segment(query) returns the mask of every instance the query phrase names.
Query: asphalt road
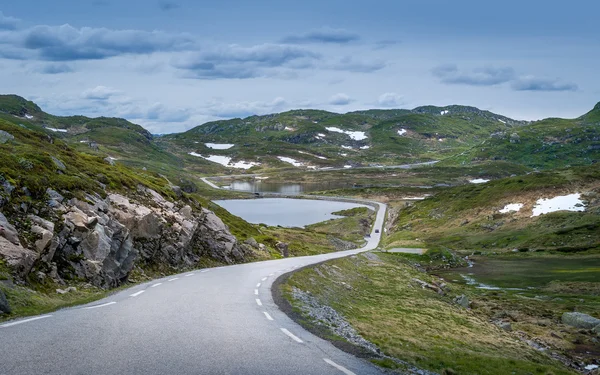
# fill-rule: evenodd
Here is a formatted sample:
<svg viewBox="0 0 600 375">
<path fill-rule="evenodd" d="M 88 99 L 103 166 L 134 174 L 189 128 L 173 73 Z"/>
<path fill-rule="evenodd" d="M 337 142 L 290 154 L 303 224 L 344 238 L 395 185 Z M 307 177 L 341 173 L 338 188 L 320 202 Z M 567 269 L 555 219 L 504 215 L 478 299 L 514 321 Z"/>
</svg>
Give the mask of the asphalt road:
<svg viewBox="0 0 600 375">
<path fill-rule="evenodd" d="M 373 231 L 367 245 L 360 249 L 316 256 L 291 258 L 200 270 L 161 279 L 133 287 L 91 304 L 62 310 L 49 314 L 0 324 L 0 375 L 29 374 L 279 374 L 383 374 L 374 365 L 341 351 L 329 343 L 307 332 L 281 312 L 273 301 L 270 289 L 274 280 L 280 275 L 302 266 L 375 249 L 381 236 L 374 229 L 382 229 L 386 206 L 380 203 Z"/>
</svg>

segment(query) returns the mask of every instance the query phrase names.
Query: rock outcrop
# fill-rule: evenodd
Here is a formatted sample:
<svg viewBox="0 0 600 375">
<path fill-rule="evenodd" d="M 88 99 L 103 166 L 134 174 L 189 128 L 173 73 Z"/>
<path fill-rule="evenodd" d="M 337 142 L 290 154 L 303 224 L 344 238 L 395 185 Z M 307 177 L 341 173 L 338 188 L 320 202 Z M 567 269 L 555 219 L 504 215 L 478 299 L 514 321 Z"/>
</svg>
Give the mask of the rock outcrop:
<svg viewBox="0 0 600 375">
<path fill-rule="evenodd" d="M 197 205 L 194 209 L 190 204 L 170 202 L 153 190 L 140 186 L 132 197 L 114 193 L 103 196 L 86 194 L 84 198 L 65 199 L 63 195 L 51 189 L 47 190 L 46 215 L 27 215 L 25 219 L 29 225 L 27 232 L 28 244 L 22 245 L 17 230 L 8 221 L 4 215 L 0 214 L 0 256 L 22 279 L 35 269 L 37 279 L 48 276 L 60 283 L 70 280 L 85 280 L 98 287 L 116 287 L 126 280 L 135 266 L 148 267 L 158 270 L 177 270 L 195 266 L 202 257 L 209 257 L 222 263 L 231 264 L 245 261 L 253 251 L 247 246 L 241 246 L 220 218 L 210 211 Z"/>
<path fill-rule="evenodd" d="M 593 329 L 598 326 L 600 326 L 600 319 L 598 319 L 586 314 L 577 312 L 567 312 L 562 315 L 562 321 L 564 324 L 572 326 L 577 328 L 588 329 Z"/>
</svg>

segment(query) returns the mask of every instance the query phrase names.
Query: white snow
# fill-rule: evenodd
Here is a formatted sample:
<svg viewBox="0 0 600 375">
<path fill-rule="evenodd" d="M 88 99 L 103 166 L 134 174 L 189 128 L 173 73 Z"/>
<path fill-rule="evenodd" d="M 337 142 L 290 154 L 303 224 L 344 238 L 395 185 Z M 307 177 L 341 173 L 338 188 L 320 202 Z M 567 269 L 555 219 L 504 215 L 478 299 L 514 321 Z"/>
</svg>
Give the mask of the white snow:
<svg viewBox="0 0 600 375">
<path fill-rule="evenodd" d="M 302 151 L 298 151 L 299 153 L 308 155 L 318 158 L 318 159 L 327 160 L 327 158 L 322 156 L 315 155 L 307 152 Z"/>
<path fill-rule="evenodd" d="M 533 209 L 532 217 L 538 216 L 544 214 L 563 210 L 570 211 L 585 211 L 585 206 L 581 198 L 581 194 L 577 193 L 563 196 L 557 196 L 553 198 L 547 199 L 538 199 Z"/>
<path fill-rule="evenodd" d="M 340 153 L 340 155 L 345 157 L 349 155 L 346 153 Z"/>
<path fill-rule="evenodd" d="M 25 114 L 25 118 L 29 119 L 33 119 L 34 117 L 28 114 Z"/>
<path fill-rule="evenodd" d="M 207 160 L 220 164 L 227 167 L 243 169 L 249 169 L 254 166 L 260 165 L 260 163 L 254 162 L 239 161 L 231 164 L 231 157 L 215 155 L 210 155 L 207 157 L 200 154 L 194 152 L 190 152 L 189 155 L 200 157 Z"/>
<path fill-rule="evenodd" d="M 297 130 L 291 127 L 286 126 L 284 129 L 285 130 L 290 131 L 294 131 Z"/>
<path fill-rule="evenodd" d="M 79 143 L 87 143 L 90 141 L 84 140 L 80 140 Z"/>
<path fill-rule="evenodd" d="M 346 146 L 342 145 L 341 147 L 344 149 L 354 149 L 350 146 Z"/>
<path fill-rule="evenodd" d="M 326 135 L 322 133 L 321 133 L 316 134 L 320 137 L 325 137 Z"/>
<path fill-rule="evenodd" d="M 491 180 L 485 179 L 472 179 L 474 180 L 469 180 L 470 183 L 479 184 L 486 183 L 490 181 Z"/>
<path fill-rule="evenodd" d="M 506 122 L 501 119 L 498 119 L 499 122 L 506 124 Z"/>
<path fill-rule="evenodd" d="M 443 142 L 443 139 L 441 138 L 438 139 L 439 142 Z"/>
<path fill-rule="evenodd" d="M 368 138 L 365 133 L 366 132 L 356 131 L 348 131 L 335 127 L 326 127 L 326 131 L 327 130 L 331 132 L 335 132 L 345 134 L 347 134 L 351 139 L 356 140 L 363 140 Z"/>
<path fill-rule="evenodd" d="M 278 160 L 279 159 L 284 162 L 289 163 L 297 167 L 304 166 L 304 164 L 292 158 L 286 157 L 278 156 Z"/>
<path fill-rule="evenodd" d="M 208 148 L 220 150 L 224 150 L 232 148 L 236 144 L 227 144 L 209 143 L 205 143 L 205 144 Z"/>
<path fill-rule="evenodd" d="M 54 132 L 58 132 L 67 133 L 67 130 L 65 129 L 60 129 L 48 127 L 46 129 L 50 130 Z"/>
<path fill-rule="evenodd" d="M 407 130 L 402 128 L 403 129 L 401 129 L 397 131 L 398 135 L 402 136 L 403 135 L 407 133 Z"/>
<path fill-rule="evenodd" d="M 441 115 L 445 115 L 449 113 L 449 111 L 448 110 L 444 110 L 440 112 Z"/>
<path fill-rule="evenodd" d="M 515 203 L 513 204 L 507 204 L 503 209 L 499 210 L 500 213 L 519 212 L 520 210 L 524 205 L 521 203 Z"/>
<path fill-rule="evenodd" d="M 344 168 L 347 169 L 352 168 L 352 166 L 350 165 L 344 165 Z"/>
<path fill-rule="evenodd" d="M 196 144 L 200 143 L 198 141 L 194 141 L 195 145 Z"/>
<path fill-rule="evenodd" d="M 360 147 L 360 149 L 365 150 L 370 148 L 370 146 L 366 145 L 368 146 L 364 146 Z"/>
<path fill-rule="evenodd" d="M 599 366 L 594 364 L 590 364 L 590 365 L 585 366 L 585 370 L 593 370 L 599 368 Z"/>
</svg>

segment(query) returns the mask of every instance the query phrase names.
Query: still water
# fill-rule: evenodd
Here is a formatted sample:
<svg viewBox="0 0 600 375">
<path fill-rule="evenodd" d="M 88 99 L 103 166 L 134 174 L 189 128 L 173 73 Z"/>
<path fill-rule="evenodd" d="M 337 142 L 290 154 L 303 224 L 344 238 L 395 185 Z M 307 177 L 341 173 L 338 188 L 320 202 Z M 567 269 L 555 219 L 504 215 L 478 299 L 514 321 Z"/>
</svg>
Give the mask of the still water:
<svg viewBox="0 0 600 375">
<path fill-rule="evenodd" d="M 372 207 L 360 204 L 344 202 L 282 198 L 264 198 L 262 199 L 217 200 L 213 202 L 224 208 L 233 214 L 240 217 L 249 222 L 256 224 L 263 223 L 271 226 L 296 227 L 300 227 L 340 217 L 331 213 L 358 207 L 366 207 L 372 210 Z"/>
<path fill-rule="evenodd" d="M 260 193 L 264 192 L 291 195 L 306 193 L 310 192 L 330 190 L 348 188 L 352 188 L 353 184 L 349 183 L 337 182 L 302 183 L 303 184 L 285 183 L 277 183 L 262 181 L 234 181 L 225 189 L 240 191 Z"/>
</svg>

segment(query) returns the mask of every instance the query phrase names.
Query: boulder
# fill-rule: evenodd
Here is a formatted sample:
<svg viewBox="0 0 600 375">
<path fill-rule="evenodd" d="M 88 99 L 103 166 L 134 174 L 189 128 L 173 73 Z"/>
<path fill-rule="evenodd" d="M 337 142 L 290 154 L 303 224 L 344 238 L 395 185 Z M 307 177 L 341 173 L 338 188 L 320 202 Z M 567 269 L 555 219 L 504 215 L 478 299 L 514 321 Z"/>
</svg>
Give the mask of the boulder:
<svg viewBox="0 0 600 375">
<path fill-rule="evenodd" d="M 20 241 L 19 238 L 18 233 L 14 227 L 10 224 L 5 216 L 0 212 L 0 236 L 3 237 L 12 243 L 16 245 L 20 245 Z"/>
<path fill-rule="evenodd" d="M 7 299 L 3 291 L 1 289 L 0 291 L 0 314 L 10 314 L 12 310 L 11 309 Z"/>
<path fill-rule="evenodd" d="M 57 169 L 64 172 L 66 169 L 66 165 L 59 159 L 53 156 L 51 156 L 51 158 L 53 162 Z"/>
<path fill-rule="evenodd" d="M 252 236 L 244 241 L 244 243 L 252 247 L 253 248 L 257 249 L 259 248 L 259 244 Z"/>
<path fill-rule="evenodd" d="M 459 305 L 465 308 L 469 308 L 470 306 L 470 302 L 467 296 L 463 295 L 458 295 L 460 296 L 455 297 L 454 302 Z"/>
<path fill-rule="evenodd" d="M 593 329 L 600 325 L 600 319 L 598 319 L 586 314 L 577 312 L 565 312 L 562 316 L 562 322 L 567 325 L 583 329 Z"/>
<path fill-rule="evenodd" d="M 23 277 L 29 273 L 34 263 L 38 258 L 38 254 L 33 251 L 24 248 L 20 245 L 17 245 L 9 241 L 3 237 L 0 237 L 0 257 L 4 259 L 9 266 L 14 269 L 19 276 Z"/>
<path fill-rule="evenodd" d="M 185 206 L 179 210 L 179 212 L 184 218 L 189 219 L 193 219 L 193 217 L 192 212 L 193 214 L 192 208 L 188 205 Z"/>
<path fill-rule="evenodd" d="M 38 252 L 41 253 L 43 252 L 54 237 L 53 232 L 50 231 L 38 225 L 34 225 L 31 229 L 31 232 L 37 235 L 38 239 L 35 242 L 35 246 Z"/>
<path fill-rule="evenodd" d="M 289 257 L 289 245 L 286 243 L 282 242 L 278 242 L 276 245 L 277 248 L 280 252 L 283 257 Z"/>
<path fill-rule="evenodd" d="M 6 131 L 0 130 L 0 144 L 3 144 L 11 140 L 14 140 L 14 136 Z"/>
</svg>

